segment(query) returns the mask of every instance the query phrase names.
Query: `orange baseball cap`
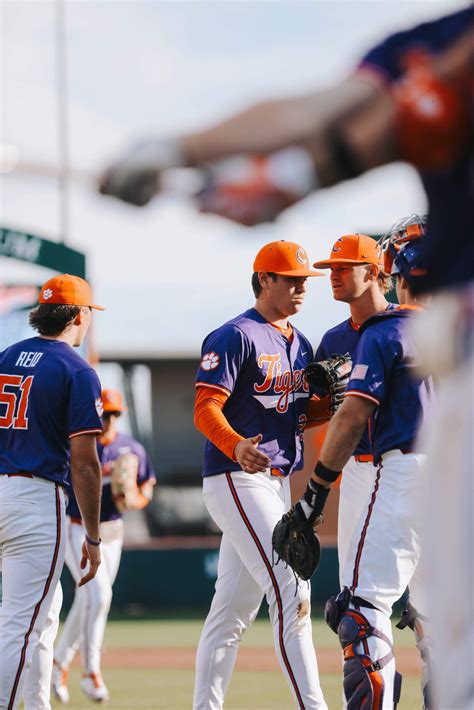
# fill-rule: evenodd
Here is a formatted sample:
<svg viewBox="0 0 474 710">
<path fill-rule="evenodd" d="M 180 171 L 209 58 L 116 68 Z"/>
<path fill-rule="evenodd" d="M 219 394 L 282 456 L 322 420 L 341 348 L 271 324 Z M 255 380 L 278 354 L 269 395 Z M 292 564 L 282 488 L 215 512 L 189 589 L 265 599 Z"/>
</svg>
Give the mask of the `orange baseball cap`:
<svg viewBox="0 0 474 710">
<path fill-rule="evenodd" d="M 296 243 L 281 240 L 266 244 L 258 253 L 254 261 L 253 270 L 255 272 L 263 271 L 270 272 L 285 276 L 306 277 L 323 276 L 323 274 L 310 270 L 309 265 L 309 260 L 305 249 Z"/>
<path fill-rule="evenodd" d="M 351 234 L 342 236 L 338 239 L 333 246 L 329 259 L 316 262 L 312 266 L 319 268 L 331 268 L 333 265 L 346 263 L 349 264 L 362 264 L 367 263 L 374 264 L 382 268 L 383 264 L 380 249 L 376 240 L 368 236 L 361 234 Z"/>
<path fill-rule="evenodd" d="M 123 403 L 123 399 L 121 394 L 118 390 L 114 389 L 102 389 L 102 395 L 103 412 L 121 412 L 128 411 Z"/>
<path fill-rule="evenodd" d="M 40 304 L 58 304 L 84 306 L 99 310 L 105 310 L 103 307 L 93 304 L 92 292 L 88 282 L 81 278 L 70 274 L 61 274 L 50 279 L 43 285 L 40 292 L 39 301 Z"/>
</svg>

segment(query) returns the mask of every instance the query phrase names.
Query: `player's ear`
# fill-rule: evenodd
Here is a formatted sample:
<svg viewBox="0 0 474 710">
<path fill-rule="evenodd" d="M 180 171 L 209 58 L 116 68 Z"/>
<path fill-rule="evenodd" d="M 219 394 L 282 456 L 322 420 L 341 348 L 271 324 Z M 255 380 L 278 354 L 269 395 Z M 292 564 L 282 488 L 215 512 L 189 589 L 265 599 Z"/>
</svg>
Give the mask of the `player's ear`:
<svg viewBox="0 0 474 710">
<path fill-rule="evenodd" d="M 368 271 L 369 279 L 372 281 L 376 281 L 380 270 L 378 266 L 374 264 L 369 264 L 368 267 Z"/>
<path fill-rule="evenodd" d="M 259 270 L 258 275 L 259 282 L 262 288 L 263 289 L 267 288 L 269 280 L 268 272 L 264 271 L 260 271 Z"/>
<path fill-rule="evenodd" d="M 79 326 L 84 322 L 86 315 L 86 311 L 88 307 L 82 306 L 81 306 L 78 313 L 75 318 L 73 324 L 77 326 Z"/>
</svg>

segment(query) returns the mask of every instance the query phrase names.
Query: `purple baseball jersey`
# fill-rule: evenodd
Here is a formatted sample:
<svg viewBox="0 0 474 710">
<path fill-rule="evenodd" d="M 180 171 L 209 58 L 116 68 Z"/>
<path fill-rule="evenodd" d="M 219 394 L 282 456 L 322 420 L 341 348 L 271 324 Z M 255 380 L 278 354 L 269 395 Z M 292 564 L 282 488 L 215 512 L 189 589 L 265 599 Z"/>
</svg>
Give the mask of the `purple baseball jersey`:
<svg viewBox="0 0 474 710">
<path fill-rule="evenodd" d="M 444 170 L 421 172 L 421 177 L 428 197 L 429 215 L 425 262 L 427 275 L 416 280 L 414 287 L 417 291 L 430 291 L 464 284 L 472 279 L 474 275 L 474 192 L 474 131 L 472 131 L 465 153 Z M 472 5 L 464 9 L 430 22 L 423 23 L 407 31 L 394 34 L 368 52 L 358 68 L 375 70 L 390 83 L 397 81 L 406 70 L 408 58 L 415 52 L 429 57 L 445 51 L 474 26 L 474 9 Z M 474 120 L 474 102 L 471 95 L 470 112 Z M 449 247 L 449 258 L 446 258 L 446 251 Z"/>
<path fill-rule="evenodd" d="M 360 328 L 353 323 L 351 318 L 350 318 L 328 330 L 324 335 L 318 348 L 315 355 L 315 361 L 317 362 L 328 358 L 335 354 L 344 354 L 349 353 L 353 361 L 354 356 L 359 340 L 359 336 Z M 359 443 L 354 452 L 354 455 L 366 455 L 372 453 L 372 449 L 368 427 L 366 427 Z M 388 304 L 388 309 L 395 308 L 394 304 Z M 323 396 L 321 391 L 318 395 Z"/>
<path fill-rule="evenodd" d="M 0 354 L 0 474 L 25 472 L 66 486 L 69 481 L 70 459 L 69 438 L 86 433 L 98 434 L 102 432 L 102 417 L 101 386 L 96 372 L 65 342 L 34 337 L 14 344 Z"/>
<path fill-rule="evenodd" d="M 207 385 L 229 394 L 223 412 L 231 427 L 246 439 L 260 433 L 264 436 L 258 448 L 270 458 L 272 467 L 279 469 L 282 474 L 287 475 L 303 467 L 303 432 L 307 417 L 309 390 L 303 375 L 304 369 L 312 360 L 312 348 L 308 340 L 297 330 L 293 328 L 293 338 L 291 342 L 275 327 L 266 321 L 255 309 L 251 308 L 214 331 L 205 338 L 202 348 L 202 360 L 196 376 L 196 385 Z M 239 464 L 229 458 L 208 440 L 205 447 L 203 476 L 208 476 L 241 469 Z"/>
<path fill-rule="evenodd" d="M 417 313 L 412 309 L 401 307 L 372 316 L 361 326 L 359 342 L 355 353 L 351 378 L 347 388 L 347 394 L 366 398 L 378 406 L 372 417 L 372 444 L 375 464 L 379 462 L 381 454 L 393 449 L 412 451 L 416 444 L 417 433 L 426 423 L 436 405 L 436 401 L 432 378 L 420 378 L 416 371 L 419 361 L 407 321 Z"/>
<path fill-rule="evenodd" d="M 131 453 L 137 455 L 139 459 L 137 479 L 138 486 L 148 480 L 156 481 L 153 465 L 144 447 L 138 441 L 127 435 L 118 432 L 116 436 L 110 443 L 104 445 L 98 438 L 97 448 L 102 470 L 102 494 L 100 516 L 100 522 L 104 522 L 122 517 L 122 513 L 117 509 L 112 498 L 111 487 L 111 476 L 114 463 L 120 455 Z M 79 519 L 81 516 L 73 490 L 69 488 L 69 503 L 66 511 L 69 516 Z"/>
</svg>

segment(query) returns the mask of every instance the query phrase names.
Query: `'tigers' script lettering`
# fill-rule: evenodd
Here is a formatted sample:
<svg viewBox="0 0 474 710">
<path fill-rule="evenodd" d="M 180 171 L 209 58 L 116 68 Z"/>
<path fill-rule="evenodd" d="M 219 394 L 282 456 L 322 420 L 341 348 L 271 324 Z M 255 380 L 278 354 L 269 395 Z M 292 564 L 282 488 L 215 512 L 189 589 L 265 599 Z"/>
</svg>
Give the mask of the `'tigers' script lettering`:
<svg viewBox="0 0 474 710">
<path fill-rule="evenodd" d="M 267 364 L 264 381 L 260 384 L 254 384 L 254 390 L 260 394 L 268 391 L 272 388 L 275 393 L 281 394 L 277 404 L 277 411 L 283 413 L 287 411 L 289 402 L 290 393 L 302 390 L 308 393 L 309 389 L 303 374 L 303 370 L 286 370 L 282 372 L 280 354 L 261 354 L 258 359 L 258 365 L 262 370 Z"/>
</svg>

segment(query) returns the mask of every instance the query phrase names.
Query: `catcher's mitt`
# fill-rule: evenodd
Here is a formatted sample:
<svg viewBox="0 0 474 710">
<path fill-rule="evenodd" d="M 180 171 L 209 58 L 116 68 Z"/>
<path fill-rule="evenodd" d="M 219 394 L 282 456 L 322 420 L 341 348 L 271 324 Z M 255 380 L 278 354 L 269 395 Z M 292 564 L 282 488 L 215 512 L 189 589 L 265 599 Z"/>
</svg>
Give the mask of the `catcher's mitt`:
<svg viewBox="0 0 474 710">
<path fill-rule="evenodd" d="M 350 378 L 350 374 L 352 369 L 352 361 L 350 356 L 347 352 L 345 355 L 335 354 L 326 360 L 310 363 L 304 372 L 308 383 L 313 390 L 319 394 L 329 394 L 331 398 L 331 408 L 333 415 L 337 410 L 344 398 L 344 393 Z"/>
<path fill-rule="evenodd" d="M 306 517 L 299 502 L 289 512 L 285 514 L 275 527 L 272 536 L 272 546 L 277 555 L 292 568 L 296 575 L 303 580 L 309 580 L 316 570 L 320 561 L 320 543 L 319 538 L 314 528 L 314 521 Z"/>
<path fill-rule="evenodd" d="M 138 492 L 137 477 L 139 466 L 139 458 L 136 454 L 130 453 L 126 453 L 119 456 L 114 463 L 111 475 L 111 487 L 112 497 L 117 508 L 121 511 L 127 510 L 134 507 Z"/>
</svg>

